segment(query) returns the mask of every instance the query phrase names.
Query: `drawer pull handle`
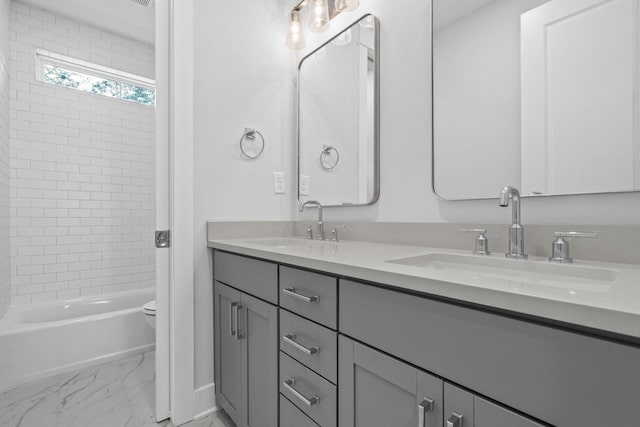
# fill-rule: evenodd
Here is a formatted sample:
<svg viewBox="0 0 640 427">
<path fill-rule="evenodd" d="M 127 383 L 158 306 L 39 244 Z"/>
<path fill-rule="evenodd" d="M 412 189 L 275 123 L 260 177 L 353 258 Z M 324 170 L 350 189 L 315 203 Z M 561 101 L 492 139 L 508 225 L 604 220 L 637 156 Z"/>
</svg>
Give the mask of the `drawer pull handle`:
<svg viewBox="0 0 640 427">
<path fill-rule="evenodd" d="M 296 336 L 293 334 L 287 334 L 283 336 L 283 340 L 290 345 L 307 355 L 313 355 L 319 353 L 320 347 L 314 346 L 308 348 L 296 341 Z"/>
<path fill-rule="evenodd" d="M 237 333 L 237 311 L 238 303 L 234 302 L 230 304 L 229 317 L 230 331 L 230 335 L 231 337 L 235 337 Z"/>
<path fill-rule="evenodd" d="M 317 296 L 308 296 L 298 293 L 295 288 L 291 287 L 287 288 L 284 288 L 283 291 L 286 294 L 293 297 L 309 303 L 314 303 L 319 301 L 321 299 Z"/>
<path fill-rule="evenodd" d="M 463 427 L 463 415 L 453 412 L 451 416 L 448 418 L 447 423 L 446 422 L 447 427 Z"/>
<path fill-rule="evenodd" d="M 311 407 L 319 403 L 321 399 L 315 395 L 310 398 L 308 398 L 294 388 L 295 384 L 295 380 L 293 378 L 289 378 L 283 382 L 283 386 L 307 406 Z"/>
<path fill-rule="evenodd" d="M 244 336 L 240 331 L 239 321 L 240 315 L 239 317 L 239 312 L 244 309 L 244 306 L 240 303 L 235 303 L 233 304 L 232 305 L 232 309 L 235 308 L 235 332 L 234 330 L 235 339 L 239 341 L 240 340 L 244 338 Z"/>
<path fill-rule="evenodd" d="M 427 418 L 426 414 L 432 411 L 434 407 L 434 400 L 427 397 L 425 397 L 423 401 L 418 405 L 418 427 L 428 427 L 426 421 L 427 423 Z"/>
</svg>

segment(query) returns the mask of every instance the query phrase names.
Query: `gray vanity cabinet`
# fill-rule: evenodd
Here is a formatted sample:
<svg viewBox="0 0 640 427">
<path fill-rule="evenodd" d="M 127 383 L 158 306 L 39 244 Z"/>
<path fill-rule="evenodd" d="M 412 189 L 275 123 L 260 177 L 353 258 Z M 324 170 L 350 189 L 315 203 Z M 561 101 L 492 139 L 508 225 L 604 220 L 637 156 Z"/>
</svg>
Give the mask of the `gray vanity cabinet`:
<svg viewBox="0 0 640 427">
<path fill-rule="evenodd" d="M 340 427 L 366 426 L 371 427 L 388 427 L 443 426 L 443 381 L 437 378 L 352 340 L 344 336 L 339 337 L 339 393 L 340 397 L 338 410 Z"/>
<path fill-rule="evenodd" d="M 214 256 L 214 310 L 216 401 L 227 413 L 238 427 L 278 427 L 278 315 L 277 306 L 244 292 L 256 290 L 260 296 L 271 298 L 277 295 L 277 265 L 224 253 L 216 252 Z"/>
</svg>

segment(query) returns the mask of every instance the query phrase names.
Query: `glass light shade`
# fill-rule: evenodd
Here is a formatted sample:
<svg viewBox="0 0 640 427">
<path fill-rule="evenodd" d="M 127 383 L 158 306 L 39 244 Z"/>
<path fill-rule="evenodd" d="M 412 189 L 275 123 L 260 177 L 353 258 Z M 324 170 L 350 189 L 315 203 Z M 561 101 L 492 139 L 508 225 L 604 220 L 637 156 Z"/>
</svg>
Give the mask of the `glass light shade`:
<svg viewBox="0 0 640 427">
<path fill-rule="evenodd" d="M 338 46 L 343 46 L 347 45 L 352 42 L 352 37 L 351 28 L 350 28 L 345 31 L 341 33 L 333 40 L 333 44 L 337 45 Z"/>
<path fill-rule="evenodd" d="M 335 0 L 335 8 L 338 12 L 342 12 L 347 6 L 347 1 L 345 0 Z"/>
<path fill-rule="evenodd" d="M 304 29 L 300 19 L 300 12 L 295 10 L 291 12 L 285 45 L 291 49 L 301 49 L 305 47 Z"/>
<path fill-rule="evenodd" d="M 329 25 L 330 17 L 329 19 L 328 0 L 312 0 L 310 12 L 309 30 L 313 32 L 323 32 L 329 30 Z"/>
<path fill-rule="evenodd" d="M 359 6 L 360 4 L 359 0 L 343 0 L 345 4 L 345 8 L 340 11 L 347 12 L 356 10 Z"/>
</svg>

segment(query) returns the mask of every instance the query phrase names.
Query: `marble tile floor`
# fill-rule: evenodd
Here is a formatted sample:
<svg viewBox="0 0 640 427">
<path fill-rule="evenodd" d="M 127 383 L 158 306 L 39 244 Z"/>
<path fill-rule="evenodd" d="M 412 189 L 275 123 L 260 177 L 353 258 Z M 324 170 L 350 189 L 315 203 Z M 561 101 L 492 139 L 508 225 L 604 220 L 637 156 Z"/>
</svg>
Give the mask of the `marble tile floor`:
<svg viewBox="0 0 640 427">
<path fill-rule="evenodd" d="M 153 418 L 155 395 L 154 352 L 148 352 L 46 379 L 15 387 L 0 394 L 0 427 L 9 427 L 173 427 L 170 421 L 155 423 Z M 220 412 L 186 424 L 187 427 L 235 427 L 224 412 Z"/>
</svg>

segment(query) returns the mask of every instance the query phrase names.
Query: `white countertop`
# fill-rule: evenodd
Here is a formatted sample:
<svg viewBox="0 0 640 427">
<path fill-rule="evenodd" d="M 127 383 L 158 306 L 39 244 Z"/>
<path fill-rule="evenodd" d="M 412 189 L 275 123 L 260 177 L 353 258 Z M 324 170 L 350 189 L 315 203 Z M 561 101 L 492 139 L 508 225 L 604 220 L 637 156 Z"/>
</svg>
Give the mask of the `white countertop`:
<svg viewBox="0 0 640 427">
<path fill-rule="evenodd" d="M 342 241 L 338 243 L 298 240 L 292 245 L 275 245 L 279 241 L 289 241 L 293 239 L 273 238 L 213 239 L 208 242 L 209 247 L 286 264 L 298 266 L 420 293 L 448 298 L 460 301 L 561 322 L 628 337 L 640 343 L 640 266 L 575 260 L 572 265 L 558 264 L 554 268 L 593 268 L 595 272 L 614 272 L 614 279 L 587 278 L 570 280 L 564 283 L 556 282 L 551 275 L 523 274 L 529 277 L 525 281 L 517 274 L 502 277 L 483 274 L 483 269 L 466 268 L 462 270 L 430 268 L 392 263 L 386 261 L 437 253 L 471 256 L 470 252 L 402 245 L 348 241 Z M 515 263 L 549 263 L 547 259 L 533 257 L 528 260 L 506 260 Z M 491 254 L 491 259 L 504 260 L 504 253 Z"/>
</svg>

